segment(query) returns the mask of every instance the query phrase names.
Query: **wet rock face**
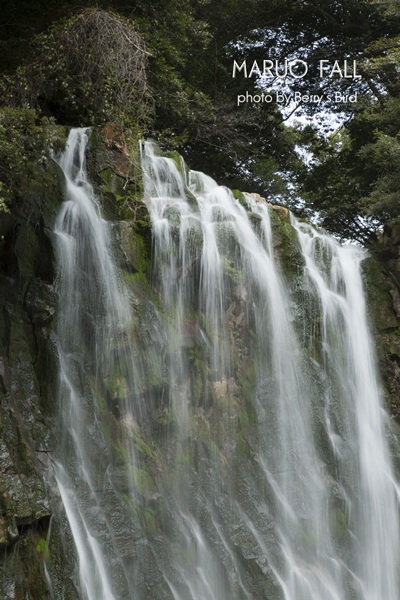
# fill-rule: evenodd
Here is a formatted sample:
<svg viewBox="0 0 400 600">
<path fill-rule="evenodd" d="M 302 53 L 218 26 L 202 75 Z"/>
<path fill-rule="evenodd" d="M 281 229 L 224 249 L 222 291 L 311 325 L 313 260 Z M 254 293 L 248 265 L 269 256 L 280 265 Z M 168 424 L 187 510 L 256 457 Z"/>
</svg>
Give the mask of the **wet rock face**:
<svg viewBox="0 0 400 600">
<path fill-rule="evenodd" d="M 54 256 L 49 232 L 54 215 L 62 199 L 62 188 L 57 166 L 50 162 L 42 184 L 38 182 L 31 197 L 17 198 L 5 220 L 7 226 L 2 229 L 3 237 L 0 243 L 0 516 L 0 597 L 46 598 L 42 554 L 36 549 L 42 536 L 46 536 L 51 512 L 43 477 L 53 446 L 52 434 L 54 427 L 54 394 L 56 382 L 56 360 L 52 338 L 56 307 L 54 288 Z"/>
<path fill-rule="evenodd" d="M 371 321 L 375 336 L 377 348 L 377 357 L 386 394 L 386 402 L 390 414 L 400 425 L 400 227 L 386 228 L 377 245 L 373 249 L 370 257 L 363 263 L 364 282 Z"/>
</svg>

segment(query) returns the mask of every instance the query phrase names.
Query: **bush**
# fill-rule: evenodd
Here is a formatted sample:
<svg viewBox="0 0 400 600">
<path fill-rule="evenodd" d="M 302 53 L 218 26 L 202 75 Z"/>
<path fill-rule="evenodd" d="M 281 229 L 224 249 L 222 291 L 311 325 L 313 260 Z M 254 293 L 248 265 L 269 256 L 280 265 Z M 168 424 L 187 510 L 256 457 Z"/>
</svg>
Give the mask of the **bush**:
<svg viewBox="0 0 400 600">
<path fill-rule="evenodd" d="M 2 85 L 4 103 L 16 107 L 26 106 L 40 109 L 51 113 L 64 123 L 86 125 L 100 124 L 109 121 L 115 121 L 121 124 L 137 124 L 145 121 L 150 107 L 150 96 L 147 84 L 146 69 L 148 53 L 142 39 L 135 30 L 133 22 L 112 12 L 94 9 L 86 9 L 54 26 L 36 38 L 34 44 L 33 61 L 17 70 L 14 76 L 3 78 Z"/>
<path fill-rule="evenodd" d="M 31 189 L 33 182 L 43 179 L 45 167 L 51 151 L 58 151 L 65 142 L 63 135 L 63 130 L 55 125 L 54 120 L 45 117 L 39 118 L 34 110 L 24 108 L 20 109 L 2 108 L 0 112 L 0 213 L 6 211 L 16 196 L 22 196 Z"/>
</svg>

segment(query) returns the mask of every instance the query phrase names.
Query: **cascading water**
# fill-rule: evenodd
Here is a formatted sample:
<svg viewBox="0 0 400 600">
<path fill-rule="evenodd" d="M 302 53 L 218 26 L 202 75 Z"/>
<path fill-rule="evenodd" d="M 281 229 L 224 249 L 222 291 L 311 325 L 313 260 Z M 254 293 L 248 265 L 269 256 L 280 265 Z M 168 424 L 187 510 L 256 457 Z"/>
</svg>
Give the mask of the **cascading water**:
<svg viewBox="0 0 400 600">
<path fill-rule="evenodd" d="M 59 163 L 66 176 L 67 195 L 55 227 L 60 274 L 59 287 L 60 426 L 63 430 L 55 466 L 55 478 L 74 543 L 78 572 L 76 597 L 91 600 L 397 600 L 400 596 L 398 490 L 388 443 L 389 422 L 382 408 L 360 272 L 363 250 L 345 246 L 301 223 L 250 195 L 238 198 L 206 176 L 159 155 L 151 143 L 142 144 L 144 193 L 152 224 L 152 287 L 147 296 L 152 321 L 151 325 L 135 308 L 135 288 L 123 285 L 113 257 L 109 226 L 102 218 L 85 170 L 86 131 L 74 129 Z M 285 237 L 276 243 L 273 228 L 281 228 Z M 121 472 L 127 477 L 121 491 Z"/>
<path fill-rule="evenodd" d="M 324 423 L 334 457 L 335 467 L 343 489 L 349 529 L 353 534 L 349 542 L 352 555 L 357 558 L 352 568 L 360 597 L 370 600 L 381 598 L 394 599 L 399 597 L 398 577 L 399 537 L 399 526 L 396 490 L 385 432 L 385 425 L 380 404 L 380 392 L 376 374 L 374 353 L 366 319 L 366 309 L 360 272 L 360 263 L 365 253 L 353 246 L 340 246 L 327 236 L 322 235 L 292 219 L 293 224 L 298 233 L 309 281 L 316 288 L 320 304 L 322 348 L 321 370 L 335 382 L 336 394 L 332 385 L 325 390 Z"/>
<path fill-rule="evenodd" d="M 57 161 L 65 176 L 66 197 L 56 221 L 54 229 L 59 270 L 59 299 L 58 348 L 60 367 L 59 400 L 60 441 L 55 464 L 55 476 L 58 489 L 76 548 L 79 565 L 79 579 L 76 583 L 79 597 L 89 600 L 113 600 L 118 597 L 112 591 L 121 575 L 114 564 L 118 535 L 114 517 L 119 511 L 112 505 L 115 501 L 112 477 L 112 454 L 109 435 L 102 420 L 105 408 L 102 403 L 113 403 L 112 393 L 118 388 L 126 387 L 126 396 L 135 394 L 133 357 L 129 351 L 129 335 L 131 320 L 129 298 L 115 267 L 108 224 L 102 218 L 97 200 L 87 179 L 85 160 L 88 132 L 84 129 L 74 129 L 70 132 L 66 150 Z M 126 450 L 131 464 L 136 461 L 129 445 Z"/>
</svg>

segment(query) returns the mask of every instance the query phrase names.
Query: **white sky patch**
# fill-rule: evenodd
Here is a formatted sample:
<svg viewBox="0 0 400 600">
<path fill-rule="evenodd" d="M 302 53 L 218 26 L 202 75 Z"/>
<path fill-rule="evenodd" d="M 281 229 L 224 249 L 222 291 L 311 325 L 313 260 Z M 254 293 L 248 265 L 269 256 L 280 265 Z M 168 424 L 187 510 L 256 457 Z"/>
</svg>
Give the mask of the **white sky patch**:
<svg viewBox="0 0 400 600">
<path fill-rule="evenodd" d="M 308 125 L 310 125 L 318 131 L 321 136 L 328 137 L 343 126 L 343 125 L 348 119 L 348 115 L 344 113 L 332 113 L 325 110 L 319 111 L 317 108 L 313 115 L 305 114 L 300 114 L 299 108 L 293 101 L 286 108 L 280 107 L 280 110 L 284 118 L 284 124 L 292 127 L 299 126 L 303 128 Z"/>
</svg>

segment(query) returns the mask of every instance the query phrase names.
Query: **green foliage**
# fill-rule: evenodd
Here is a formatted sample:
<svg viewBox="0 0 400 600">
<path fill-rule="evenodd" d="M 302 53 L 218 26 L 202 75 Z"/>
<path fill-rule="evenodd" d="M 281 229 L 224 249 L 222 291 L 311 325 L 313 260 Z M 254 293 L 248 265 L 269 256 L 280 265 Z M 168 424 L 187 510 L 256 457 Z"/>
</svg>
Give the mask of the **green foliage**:
<svg viewBox="0 0 400 600">
<path fill-rule="evenodd" d="M 7 210 L 15 197 L 22 196 L 31 188 L 32 180 L 43 179 L 46 165 L 50 158 L 50 153 L 59 149 L 60 145 L 64 143 L 62 132 L 52 119 L 45 117 L 39 118 L 36 112 L 31 109 L 21 108 L 17 109 L 3 108 L 0 112 L 0 212 Z"/>
<path fill-rule="evenodd" d="M 358 5 L 364 17 L 360 22 L 360 32 L 354 31 L 350 47 L 357 58 L 361 80 L 351 84 L 352 90 L 359 92 L 359 100 L 352 108 L 347 107 L 348 119 L 342 130 L 334 133 L 333 138 L 324 140 L 309 128 L 299 135 L 299 146 L 311 154 L 312 159 L 297 172 L 298 191 L 305 203 L 305 212 L 308 216 L 317 213 L 319 221 L 324 227 L 343 238 L 355 240 L 363 244 L 373 241 L 383 226 L 397 224 L 400 218 L 399 199 L 399 138 L 400 104 L 398 97 L 400 89 L 400 80 L 398 71 L 400 16 L 398 0 L 365 0 Z M 334 35 L 331 42 L 338 47 L 347 39 Z M 341 2 L 342 7 L 350 6 L 352 2 Z"/>
<path fill-rule="evenodd" d="M 197 6 L 208 2 L 188 0 L 171 0 L 167 2 L 160 0 L 151 4 L 145 3 L 135 9 L 138 23 L 151 53 L 149 60 L 149 83 L 154 95 L 155 106 L 153 128 L 170 147 L 182 147 L 182 142 L 186 143 L 200 123 L 213 121 L 215 114 L 214 102 L 205 88 L 205 76 L 209 65 L 204 63 L 212 38 L 207 20 L 198 16 Z"/>
<path fill-rule="evenodd" d="M 371 186 L 372 190 L 369 195 L 362 199 L 362 206 L 368 214 L 375 216 L 382 223 L 389 223 L 393 225 L 400 222 L 400 137 L 392 137 L 377 130 L 375 141 L 362 147 L 359 152 L 360 161 L 365 165 L 371 165 L 371 169 L 374 179 Z"/>
<path fill-rule="evenodd" d="M 309 215 L 316 212 L 322 224 L 337 234 L 366 242 L 382 224 L 397 220 L 397 132 L 394 126 L 400 115 L 395 105 L 400 89 L 398 72 L 400 19 L 399 0 L 270 0 L 250 0 L 244 3 L 239 0 L 137 0 L 134 4 L 118 0 L 99 0 L 96 9 L 88 7 L 91 0 L 82 0 L 83 10 L 72 16 L 69 0 L 49 1 L 50 14 L 43 15 L 44 0 L 34 0 L 23 9 L 4 10 L 11 24 L 10 35 L 25 40 L 24 47 L 13 60 L 7 52 L 8 68 L 0 81 L 1 104 L 16 107 L 32 106 L 41 114 L 50 114 L 63 124 L 90 125 L 112 121 L 132 131 L 132 138 L 149 134 L 165 147 L 179 150 L 193 168 L 204 170 L 222 184 L 252 191 Z M 237 105 L 237 94 L 279 88 L 277 78 L 266 81 L 231 76 L 233 59 L 262 62 L 273 48 L 273 58 L 303 58 L 311 66 L 305 79 L 285 78 L 289 90 L 326 96 L 320 107 L 322 116 L 343 111 L 348 119 L 345 131 L 325 141 L 311 126 L 302 131 L 286 127 L 277 103 Z M 361 78 L 319 77 L 318 61 L 338 59 L 356 59 Z M 328 99 L 335 90 L 345 94 L 358 92 L 359 102 L 347 105 Z M 315 104 L 299 101 L 296 114 L 313 114 L 316 109 Z M 325 134 L 335 127 L 328 118 L 324 121 Z M 1 176 L 1 195 L 7 197 L 7 185 Z M 21 64 L 12 75 L 9 65 Z M 305 151 L 312 159 L 303 160 Z"/>
<path fill-rule="evenodd" d="M 322 225 L 332 232 L 338 233 L 341 237 L 353 239 L 363 243 L 375 240 L 376 233 L 384 225 L 394 225 L 400 222 L 400 140 L 399 133 L 400 111 L 400 99 L 387 96 L 384 101 L 375 103 L 354 117 L 340 137 L 324 143 L 320 140 L 309 143 L 308 148 L 314 154 L 314 162 L 300 177 L 300 188 L 309 211 L 317 211 Z"/>
<path fill-rule="evenodd" d="M 100 124 L 111 120 L 130 125 L 145 122 L 149 108 L 148 100 L 150 96 L 147 84 L 146 67 L 148 53 L 142 40 L 131 21 L 112 12 L 93 9 L 87 9 L 57 23 L 34 40 L 33 60 L 18 69 L 15 75 L 4 77 L 2 83 L 2 95 L 7 103 L 14 106 L 32 106 L 50 109 L 62 122 L 86 125 Z"/>
</svg>

